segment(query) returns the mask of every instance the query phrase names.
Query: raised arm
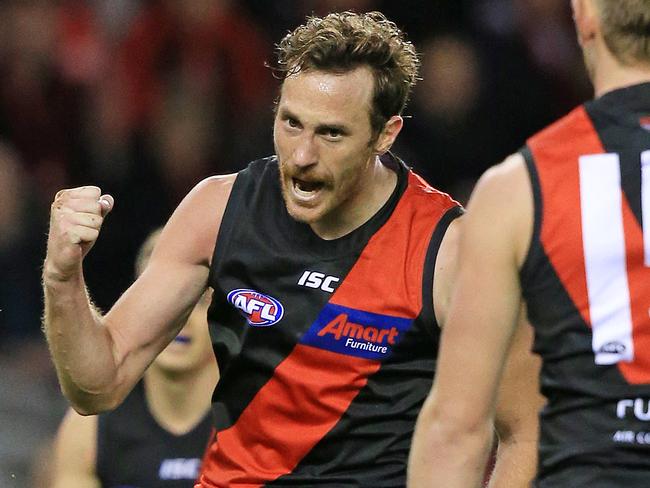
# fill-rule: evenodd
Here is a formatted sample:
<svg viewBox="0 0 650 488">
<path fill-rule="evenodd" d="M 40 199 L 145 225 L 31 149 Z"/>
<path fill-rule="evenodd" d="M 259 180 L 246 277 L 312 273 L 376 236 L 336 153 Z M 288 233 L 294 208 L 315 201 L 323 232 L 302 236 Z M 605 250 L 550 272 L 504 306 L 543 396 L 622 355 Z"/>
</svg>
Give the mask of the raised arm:
<svg viewBox="0 0 650 488">
<path fill-rule="evenodd" d="M 44 266 L 43 279 L 45 301 L 44 328 L 63 392 L 76 410 L 84 415 L 114 408 L 122 401 L 150 363 L 178 332 L 206 287 L 210 263 L 218 230 L 235 175 L 207 178 L 193 189 L 174 212 L 162 233 L 146 269 L 104 317 L 94 308 L 87 294 L 82 269 L 82 260 L 98 237 L 104 216 L 112 206 L 112 197 L 102 195 L 98 187 L 86 187 L 59 192 L 52 206 L 47 255 Z"/>
<path fill-rule="evenodd" d="M 506 356 L 509 349 L 521 304 L 521 294 L 518 277 L 518 269 L 527 252 L 532 226 L 532 194 L 523 159 L 514 155 L 502 164 L 488 171 L 478 183 L 461 226 L 457 282 L 443 329 L 435 383 L 418 419 L 409 462 L 409 486 L 413 488 L 443 486 L 447 488 L 481 486 L 487 459 L 492 443 L 497 391 Z"/>
</svg>

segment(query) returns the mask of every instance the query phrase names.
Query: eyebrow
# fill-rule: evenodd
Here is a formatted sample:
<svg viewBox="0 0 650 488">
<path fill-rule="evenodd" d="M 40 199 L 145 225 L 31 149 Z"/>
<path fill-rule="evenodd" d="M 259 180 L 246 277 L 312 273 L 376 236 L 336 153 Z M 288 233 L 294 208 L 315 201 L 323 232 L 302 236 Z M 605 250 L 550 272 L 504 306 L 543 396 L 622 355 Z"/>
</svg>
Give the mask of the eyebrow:
<svg viewBox="0 0 650 488">
<path fill-rule="evenodd" d="M 316 133 L 322 133 L 330 131 L 336 131 L 346 136 L 349 132 L 346 126 L 338 124 L 321 124 L 316 127 Z"/>
<path fill-rule="evenodd" d="M 343 134 L 349 134 L 349 130 L 347 126 L 343 124 L 331 123 L 333 124 L 320 124 L 316 126 L 315 131 L 317 133 L 321 133 L 329 131 L 337 131 Z M 278 115 L 282 118 L 289 118 L 294 119 L 300 122 L 300 118 L 296 115 L 290 110 L 285 107 L 279 108 Z"/>
</svg>

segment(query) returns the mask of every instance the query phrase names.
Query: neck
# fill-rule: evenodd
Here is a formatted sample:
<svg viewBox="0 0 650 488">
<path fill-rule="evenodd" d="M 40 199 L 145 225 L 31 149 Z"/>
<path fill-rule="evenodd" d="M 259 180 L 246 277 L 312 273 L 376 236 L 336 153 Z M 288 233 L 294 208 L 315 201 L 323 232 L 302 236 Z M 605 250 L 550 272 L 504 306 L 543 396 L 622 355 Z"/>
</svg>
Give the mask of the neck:
<svg viewBox="0 0 650 488">
<path fill-rule="evenodd" d="M 603 40 L 603 45 L 599 50 L 599 57 L 595 60 L 593 74 L 592 78 L 596 97 L 599 97 L 611 91 L 646 82 L 650 82 L 650 63 L 643 64 L 639 63 L 632 65 L 623 65 L 605 48 Z"/>
<path fill-rule="evenodd" d="M 360 190 L 353 195 L 342 205 L 346 208 L 340 208 L 335 212 L 319 221 L 311 224 L 313 230 L 321 239 L 332 240 L 344 236 L 358 228 L 374 216 L 389 199 L 397 183 L 397 175 L 394 171 L 387 167 L 376 156 L 369 163 L 368 169 L 364 174 L 359 182 Z"/>
<path fill-rule="evenodd" d="M 176 435 L 187 433 L 201 421 L 209 409 L 211 401 L 211 395 L 218 378 L 218 371 L 216 365 L 211 360 L 199 369 L 176 374 L 172 374 L 153 365 L 146 372 L 144 378 L 145 395 L 149 410 L 154 418 L 163 428 Z"/>
</svg>

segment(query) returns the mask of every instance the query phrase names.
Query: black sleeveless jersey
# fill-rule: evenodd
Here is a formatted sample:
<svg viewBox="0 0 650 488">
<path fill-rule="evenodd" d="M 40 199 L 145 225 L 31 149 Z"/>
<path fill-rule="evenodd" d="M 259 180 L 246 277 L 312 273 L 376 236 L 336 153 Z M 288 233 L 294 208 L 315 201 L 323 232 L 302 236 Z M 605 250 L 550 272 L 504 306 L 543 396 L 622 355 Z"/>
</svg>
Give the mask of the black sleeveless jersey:
<svg viewBox="0 0 650 488">
<path fill-rule="evenodd" d="M 568 486 L 610 487 L 619 486 L 650 487 L 650 116 L 650 84 L 643 84 L 612 92 L 582 106 L 529 140 L 523 152 L 531 178 L 535 205 L 534 230 L 531 248 L 521 272 L 523 294 L 528 306 L 529 319 L 536 329 L 535 349 L 542 357 L 541 388 L 549 403 L 542 411 L 538 484 L 543 487 Z"/>
<path fill-rule="evenodd" d="M 142 382 L 140 382 L 118 408 L 113 411 L 98 415 L 96 472 L 104 488 L 191 488 L 198 476 L 202 457 L 212 429 L 212 417 L 209 412 L 194 429 L 183 435 L 177 436 L 162 428 L 152 416 L 147 406 Z"/>
<path fill-rule="evenodd" d="M 206 454 L 199 487 L 263 486 L 404 487 L 406 463 L 417 414 L 431 386 L 439 336 L 432 305 L 433 271 L 438 248 L 449 222 L 461 213 L 459 205 L 446 195 L 435 190 L 390 155 L 381 160 L 398 174 L 398 185 L 389 200 L 368 222 L 344 237 L 328 241 L 319 238 L 308 225 L 294 221 L 287 212 L 280 189 L 278 162 L 274 157 L 252 163 L 236 178 L 219 233 L 209 282 L 214 291 L 209 317 L 221 375 L 213 400 L 217 431 Z"/>
</svg>

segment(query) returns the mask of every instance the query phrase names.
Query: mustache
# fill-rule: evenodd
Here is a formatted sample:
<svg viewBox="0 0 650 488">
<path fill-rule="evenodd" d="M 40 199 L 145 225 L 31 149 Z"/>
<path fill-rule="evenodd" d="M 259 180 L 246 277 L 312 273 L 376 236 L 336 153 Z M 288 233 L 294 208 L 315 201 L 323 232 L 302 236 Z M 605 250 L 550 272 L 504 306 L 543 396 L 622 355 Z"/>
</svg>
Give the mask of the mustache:
<svg viewBox="0 0 650 488">
<path fill-rule="evenodd" d="M 326 184 L 330 182 L 329 176 L 318 171 L 311 167 L 304 168 L 285 163 L 280 165 L 281 177 L 285 179 L 292 178 L 310 182 L 317 182 Z"/>
</svg>

